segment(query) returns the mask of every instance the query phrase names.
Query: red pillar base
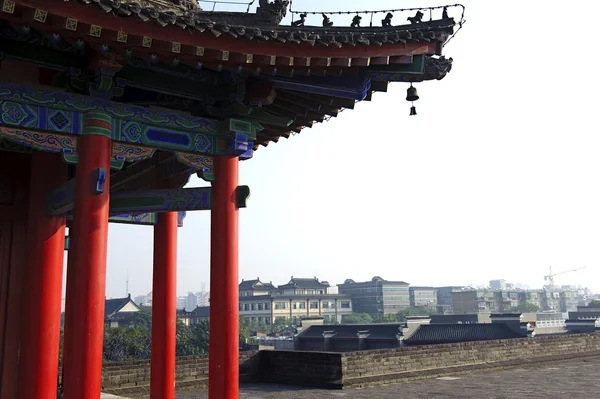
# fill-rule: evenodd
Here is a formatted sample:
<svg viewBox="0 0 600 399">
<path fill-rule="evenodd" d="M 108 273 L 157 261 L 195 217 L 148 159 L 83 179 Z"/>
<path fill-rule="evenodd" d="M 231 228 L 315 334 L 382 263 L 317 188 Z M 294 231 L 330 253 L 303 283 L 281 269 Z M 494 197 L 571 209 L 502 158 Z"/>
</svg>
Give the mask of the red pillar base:
<svg viewBox="0 0 600 399">
<path fill-rule="evenodd" d="M 239 335 L 238 260 L 238 213 L 236 191 L 238 184 L 238 157 L 218 156 L 215 159 L 215 178 L 212 189 L 211 232 L 211 286 L 209 372 L 209 399 L 238 399 L 239 391 Z"/>
<path fill-rule="evenodd" d="M 175 399 L 176 339 L 176 300 L 177 237 L 178 217 L 177 212 L 159 213 L 158 223 L 154 228 L 154 263 L 152 301 L 152 337 L 151 360 L 151 399 Z"/>
</svg>

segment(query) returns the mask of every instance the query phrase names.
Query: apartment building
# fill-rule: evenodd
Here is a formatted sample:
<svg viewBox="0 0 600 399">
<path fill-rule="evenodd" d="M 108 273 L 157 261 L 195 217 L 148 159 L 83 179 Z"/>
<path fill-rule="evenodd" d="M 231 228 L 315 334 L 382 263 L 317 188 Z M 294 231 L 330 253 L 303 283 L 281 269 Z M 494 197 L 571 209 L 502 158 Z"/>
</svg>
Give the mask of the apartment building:
<svg viewBox="0 0 600 399">
<path fill-rule="evenodd" d="M 431 287 L 417 287 L 409 286 L 409 295 L 410 305 L 417 307 L 426 307 L 431 308 L 435 310 L 437 307 L 437 288 Z"/>
<path fill-rule="evenodd" d="M 444 287 L 437 287 L 437 309 L 439 314 L 449 314 L 453 313 L 452 302 L 452 292 L 461 292 L 464 288 L 460 286 L 446 286 Z"/>
<path fill-rule="evenodd" d="M 410 306 L 409 284 L 402 281 L 389 281 L 377 276 L 370 281 L 362 282 L 356 282 L 350 279 L 345 280 L 344 284 L 338 284 L 339 293 L 352 297 L 352 307 L 356 313 L 366 313 L 372 316 L 383 316 L 389 314 L 396 314 L 400 311 Z"/>
<path fill-rule="evenodd" d="M 246 317 L 249 321 L 269 325 L 273 323 L 298 324 L 301 319 L 307 317 L 323 317 L 325 323 L 341 322 L 344 315 L 352 314 L 352 304 L 349 296 L 341 294 L 329 294 L 330 284 L 324 281 L 320 281 L 316 278 L 293 278 L 286 284 L 275 287 L 270 283 L 264 283 L 259 280 L 243 281 L 240 285 L 239 312 L 241 316 Z"/>
<path fill-rule="evenodd" d="M 502 292 L 498 291 L 482 290 L 465 290 L 460 292 L 452 292 L 452 306 L 454 314 L 491 313 L 489 312 L 501 312 L 503 308 L 502 301 Z"/>
</svg>

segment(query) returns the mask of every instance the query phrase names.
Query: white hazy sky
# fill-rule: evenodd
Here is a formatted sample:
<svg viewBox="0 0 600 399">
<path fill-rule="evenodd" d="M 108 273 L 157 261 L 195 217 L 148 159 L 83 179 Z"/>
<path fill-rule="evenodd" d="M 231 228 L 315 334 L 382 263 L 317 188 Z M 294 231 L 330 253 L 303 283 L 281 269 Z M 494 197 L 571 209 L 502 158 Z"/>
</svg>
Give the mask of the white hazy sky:
<svg viewBox="0 0 600 399">
<path fill-rule="evenodd" d="M 585 270 L 557 277 L 557 284 L 583 284 L 600 291 L 600 219 L 598 99 L 600 84 L 594 68 L 600 60 L 595 42 L 600 1 L 561 2 L 557 1 L 465 1 L 467 24 L 443 52 L 454 59 L 454 68 L 444 80 L 418 84 L 417 117 L 408 117 L 410 104 L 405 101 L 407 84 L 392 84 L 388 93 L 375 93 L 372 102 L 364 102 L 325 123 L 257 151 L 254 158 L 241 164 L 240 183 L 252 187 L 249 207 L 240 211 L 240 279 L 260 278 L 281 285 L 292 276 L 313 277 L 340 284 L 345 279 L 366 280 L 376 275 L 417 285 L 483 284 L 496 277 L 540 287 L 550 264 L 556 270 L 587 266 Z M 110 225 L 107 297 L 124 296 L 127 275 L 132 296 L 152 290 L 152 227 Z M 202 282 L 209 282 L 210 214 L 189 214 L 179 232 L 178 292 L 199 290 Z M 377 0 L 371 2 L 295 0 L 295 10 L 339 10 L 376 9 L 434 5 L 438 2 Z M 337 25 L 348 22 L 351 16 L 332 16 Z M 204 182 L 193 177 L 189 186 L 205 186 Z M 396 25 L 404 18 L 397 14 Z"/>
</svg>

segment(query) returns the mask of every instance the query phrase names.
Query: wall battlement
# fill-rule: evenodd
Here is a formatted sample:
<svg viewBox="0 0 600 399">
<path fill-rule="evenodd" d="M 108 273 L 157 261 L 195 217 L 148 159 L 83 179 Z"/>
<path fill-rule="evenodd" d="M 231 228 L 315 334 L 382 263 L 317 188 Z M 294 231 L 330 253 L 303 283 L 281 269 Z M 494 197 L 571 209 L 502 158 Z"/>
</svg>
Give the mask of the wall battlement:
<svg viewBox="0 0 600 399">
<path fill-rule="evenodd" d="M 287 351 L 267 351 L 242 353 L 240 357 L 240 372 L 242 380 L 337 389 L 395 382 L 473 372 L 478 370 L 504 368 L 584 357 L 600 356 L 600 334 L 594 333 L 535 337 L 530 338 L 472 342 L 343 353 Z M 150 375 L 150 361 L 131 362 L 104 366 L 102 382 L 104 392 L 128 395 L 144 394 L 149 387 Z M 205 388 L 208 380 L 208 356 L 178 358 L 176 384 L 178 390 Z"/>
</svg>

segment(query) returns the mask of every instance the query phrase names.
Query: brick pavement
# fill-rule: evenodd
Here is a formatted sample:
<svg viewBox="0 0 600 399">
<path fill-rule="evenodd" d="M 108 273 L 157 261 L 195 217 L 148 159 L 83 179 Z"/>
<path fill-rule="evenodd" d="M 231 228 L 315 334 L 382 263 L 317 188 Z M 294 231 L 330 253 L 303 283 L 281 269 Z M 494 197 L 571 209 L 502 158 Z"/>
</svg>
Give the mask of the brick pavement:
<svg viewBox="0 0 600 399">
<path fill-rule="evenodd" d="M 502 399 L 539 398 L 549 399 L 556 398 L 600 398 L 600 358 L 585 358 L 577 360 L 554 363 L 544 363 L 540 365 L 500 371 L 487 371 L 453 377 L 444 377 L 437 379 L 416 381 L 359 389 L 351 389 L 339 391 L 307 389 L 270 385 L 261 385 L 243 386 L 240 395 L 240 399 L 289 399 L 302 397 L 312 399 L 363 399 L 432 398 L 469 398 Z M 207 399 L 207 391 L 179 392 L 176 399 Z"/>
</svg>

